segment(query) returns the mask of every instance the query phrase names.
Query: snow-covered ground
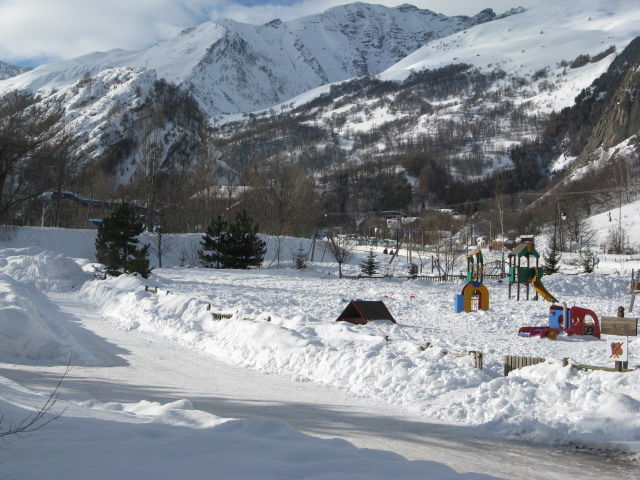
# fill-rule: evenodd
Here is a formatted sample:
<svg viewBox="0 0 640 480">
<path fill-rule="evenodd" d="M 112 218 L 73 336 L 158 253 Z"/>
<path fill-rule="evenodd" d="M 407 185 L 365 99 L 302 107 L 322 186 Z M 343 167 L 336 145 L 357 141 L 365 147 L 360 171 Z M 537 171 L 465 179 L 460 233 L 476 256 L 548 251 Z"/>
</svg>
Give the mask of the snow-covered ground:
<svg viewBox="0 0 640 480">
<path fill-rule="evenodd" d="M 84 401 L 57 403 L 55 413 L 59 413 L 64 403 L 64 415 L 28 437 L 10 441 L 2 458 L 3 479 L 41 479 L 46 478 L 71 480 L 129 478 L 143 479 L 210 478 L 239 479 L 255 478 L 266 479 L 302 478 L 327 479 L 384 479 L 393 476 L 405 479 L 489 479 L 498 477 L 479 474 L 460 474 L 440 463 L 425 461 L 409 461 L 399 455 L 387 451 L 359 449 L 344 440 L 319 438 L 301 433 L 279 421 L 264 418 L 234 419 L 222 418 L 194 408 L 190 401 L 185 399 L 163 404 L 144 400 L 136 403 Z M 0 408 L 5 418 L 22 419 L 44 403 L 44 398 L 0 376 Z"/>
<path fill-rule="evenodd" d="M 0 311 L 0 359 L 9 372 L 24 364 L 32 374 L 51 365 L 64 365 L 69 355 L 78 369 L 102 365 L 126 369 L 127 338 L 158 340 L 218 362 L 341 391 L 353 397 L 388 406 L 432 424 L 448 425 L 482 437 L 578 447 L 609 452 L 628 452 L 637 457 L 640 447 L 640 370 L 631 373 L 585 372 L 563 367 L 558 359 L 567 357 L 576 363 L 607 365 L 604 340 L 571 337 L 553 341 L 517 337 L 518 327 L 546 323 L 548 303 L 507 300 L 506 284 L 490 280 L 491 311 L 454 315 L 453 296 L 462 286 L 458 284 L 392 279 L 340 280 L 328 259 L 301 272 L 288 268 L 232 271 L 173 266 L 155 270 L 149 280 L 129 276 L 105 280 L 93 280 L 90 254 L 91 232 L 21 228 L 0 252 L 0 291 L 4 305 Z M 356 450 L 351 444 L 308 437 L 274 420 L 226 420 L 194 408 L 188 395 L 168 404 L 149 397 L 105 398 L 105 393 L 122 391 L 117 384 L 102 386 L 96 397 L 65 398 L 65 415 L 29 437 L 28 443 L 15 442 L 7 471 L 16 478 L 38 478 L 65 447 L 95 461 L 107 479 L 121 471 L 140 471 L 140 479 L 151 474 L 144 457 L 163 458 L 154 470 L 172 478 L 169 458 L 181 457 L 175 468 L 186 465 L 197 479 L 214 464 L 229 474 L 223 478 L 248 478 L 252 469 L 265 468 L 263 478 L 302 478 L 314 473 L 320 478 L 387 478 L 392 469 L 399 478 L 462 478 L 442 465 L 411 462 L 391 454 Z M 599 274 L 557 275 L 543 279 L 548 289 L 562 300 L 594 310 L 600 316 L 614 314 L 618 305 L 628 305 L 627 275 L 609 273 L 606 267 Z M 399 324 L 377 323 L 361 326 L 334 322 L 349 299 L 384 300 Z M 42 397 L 3 379 L 0 407 L 11 420 L 22 418 L 27 409 L 42 402 Z M 62 303 L 66 301 L 90 311 L 118 333 L 115 346 L 69 319 Z M 503 354 L 548 357 L 549 362 L 502 376 Z M 86 460 L 60 463 L 52 478 L 87 478 Z M 445 352 L 464 353 L 472 350 L 484 352 L 485 370 L 474 369 L 469 357 L 458 357 Z M 27 476 L 18 474 L 35 446 L 40 452 Z M 640 364 L 637 339 L 632 340 L 630 365 Z M 149 393 L 161 387 L 161 375 L 145 381 Z M 303 240 L 286 238 L 284 250 L 296 248 Z M 59 247 L 62 253 L 44 252 L 43 243 Z M 117 466 L 113 460 L 131 451 L 131 458 Z M 211 313 L 232 313 L 231 319 L 216 320 Z M 159 286 L 158 294 L 145 292 L 144 284 Z M 355 272 L 364 251 L 347 268 Z M 105 432 L 92 444 L 89 440 L 97 430 Z M 251 461 L 239 461 L 243 448 Z M 293 468 L 290 477 L 284 477 L 282 471 Z M 195 236 L 179 240 L 194 242 Z M 158 356 L 171 355 L 159 349 Z"/>
</svg>

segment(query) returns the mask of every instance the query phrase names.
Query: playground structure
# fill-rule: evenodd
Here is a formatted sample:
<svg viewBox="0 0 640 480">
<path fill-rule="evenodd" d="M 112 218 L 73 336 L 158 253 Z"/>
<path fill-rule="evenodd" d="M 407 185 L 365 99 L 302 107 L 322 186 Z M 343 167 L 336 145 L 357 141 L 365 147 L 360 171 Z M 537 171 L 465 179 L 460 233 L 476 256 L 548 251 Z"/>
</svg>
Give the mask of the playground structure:
<svg viewBox="0 0 640 480">
<path fill-rule="evenodd" d="M 600 339 L 600 325 L 597 315 L 591 310 L 575 306 L 568 308 L 564 302 L 562 306 L 554 304 L 559 301 L 547 291 L 540 279 L 543 273 L 539 265 L 539 254 L 535 249 L 532 242 L 526 242 L 515 247 L 509 255 L 509 299 L 512 295 L 512 287 L 515 283 L 517 290 L 517 300 L 520 300 L 520 284 L 526 284 L 526 299 L 529 300 L 529 285 L 533 287 L 536 293 L 535 300 L 540 296 L 546 300 L 553 303 L 549 311 L 549 326 L 541 326 L 521 327 L 518 332 L 518 336 L 548 338 L 554 340 L 560 335 L 590 335 Z M 531 257 L 535 257 L 535 266 L 531 266 Z M 526 266 L 522 266 L 522 259 L 526 259 Z"/>
<path fill-rule="evenodd" d="M 547 338 L 554 340 L 560 335 L 590 335 L 600 339 L 600 326 L 598 317 L 593 311 L 583 308 L 575 306 L 568 309 L 565 303 L 563 306 L 555 305 L 551 306 L 549 312 L 549 326 L 521 327 L 518 332 L 518 336 L 529 337 L 538 336 L 541 338 Z"/>
<path fill-rule="evenodd" d="M 539 295 L 549 302 L 557 302 L 558 300 L 552 295 L 547 290 L 541 282 L 543 271 L 539 264 L 540 255 L 534 247 L 532 242 L 526 242 L 515 247 L 508 255 L 509 263 L 509 299 L 512 299 L 512 287 L 516 284 L 516 299 L 520 301 L 520 289 L 521 285 L 525 285 L 526 289 L 526 299 L 529 300 L 530 290 L 531 285 L 534 289 L 537 295 L 532 299 L 537 300 Z M 535 266 L 531 266 L 531 257 L 535 258 Z M 526 261 L 526 266 L 521 265 L 524 258 Z"/>
<path fill-rule="evenodd" d="M 463 288 L 461 294 L 454 297 L 454 313 L 469 312 L 480 310 L 486 311 L 489 310 L 489 291 L 483 283 L 484 279 L 484 259 L 481 250 L 477 250 L 467 255 L 467 282 Z"/>
</svg>

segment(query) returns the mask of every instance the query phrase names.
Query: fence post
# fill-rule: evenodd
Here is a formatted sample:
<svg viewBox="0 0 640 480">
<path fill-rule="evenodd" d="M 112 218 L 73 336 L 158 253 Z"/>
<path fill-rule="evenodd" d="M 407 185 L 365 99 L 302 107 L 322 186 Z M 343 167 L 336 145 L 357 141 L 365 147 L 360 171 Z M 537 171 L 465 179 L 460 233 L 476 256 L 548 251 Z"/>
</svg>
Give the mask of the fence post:
<svg viewBox="0 0 640 480">
<path fill-rule="evenodd" d="M 474 367 L 478 369 L 483 369 L 483 356 L 482 352 L 476 351 L 468 351 L 469 355 L 473 356 L 474 360 Z"/>
<path fill-rule="evenodd" d="M 628 362 L 619 361 L 615 361 L 615 369 L 617 372 L 621 372 L 625 370 L 628 370 Z M 625 313 L 625 310 L 623 306 L 619 306 L 617 310 L 617 316 L 620 317 L 624 317 Z"/>
</svg>

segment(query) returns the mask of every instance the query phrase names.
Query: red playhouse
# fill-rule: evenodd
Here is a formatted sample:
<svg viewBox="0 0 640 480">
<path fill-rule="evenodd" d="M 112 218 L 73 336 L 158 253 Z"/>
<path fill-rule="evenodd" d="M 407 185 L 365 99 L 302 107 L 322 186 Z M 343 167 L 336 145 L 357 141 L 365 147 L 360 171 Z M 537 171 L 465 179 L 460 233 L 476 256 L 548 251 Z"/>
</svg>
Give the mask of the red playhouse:
<svg viewBox="0 0 640 480">
<path fill-rule="evenodd" d="M 530 337 L 537 336 L 554 340 L 560 335 L 590 335 L 600 339 L 600 327 L 598 317 L 593 311 L 583 308 L 574 306 L 568 309 L 565 303 L 564 306 L 552 305 L 549 312 L 549 326 L 520 327 L 518 334 L 519 336 Z"/>
</svg>

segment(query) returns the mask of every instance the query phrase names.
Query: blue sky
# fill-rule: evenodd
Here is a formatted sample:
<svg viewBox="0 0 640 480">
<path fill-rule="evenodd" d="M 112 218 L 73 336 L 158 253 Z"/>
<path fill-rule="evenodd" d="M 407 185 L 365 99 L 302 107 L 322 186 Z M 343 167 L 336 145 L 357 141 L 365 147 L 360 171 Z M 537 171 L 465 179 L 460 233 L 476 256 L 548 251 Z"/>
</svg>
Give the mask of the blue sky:
<svg viewBox="0 0 640 480">
<path fill-rule="evenodd" d="M 321 12 L 331 7 L 351 2 L 343 0 L 0 0 L 0 60 L 18 64 L 31 66 L 50 61 L 74 57 L 95 51 L 101 51 L 115 48 L 138 49 L 173 36 L 186 27 L 218 18 L 228 18 L 247 23 L 264 23 L 274 18 L 280 18 L 285 21 L 302 16 Z M 408 3 L 449 15 L 472 15 L 485 8 L 492 8 L 498 12 L 517 6 L 532 6 L 541 0 L 373 0 L 368 2 L 392 6 Z"/>
</svg>

